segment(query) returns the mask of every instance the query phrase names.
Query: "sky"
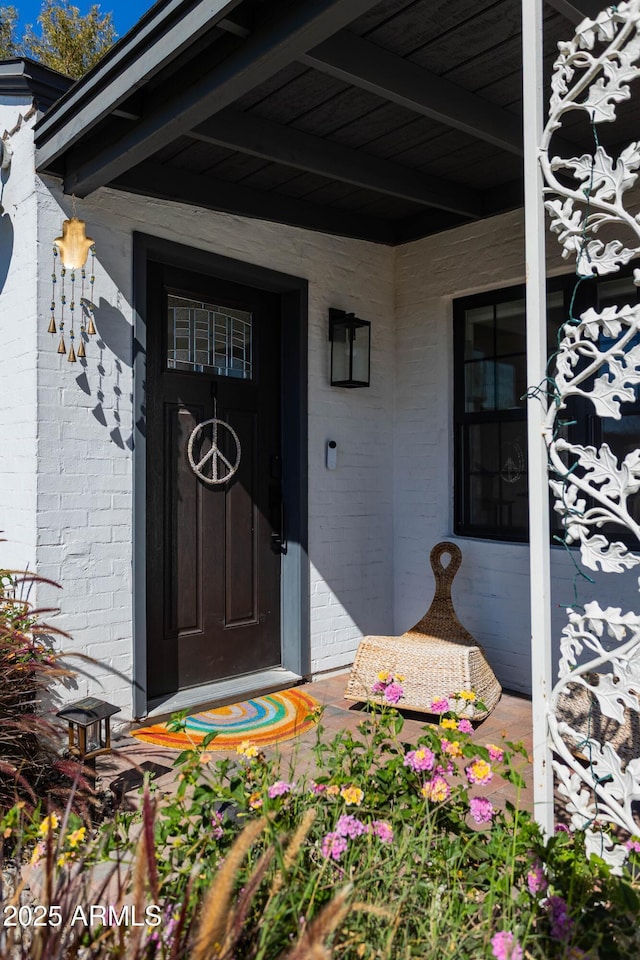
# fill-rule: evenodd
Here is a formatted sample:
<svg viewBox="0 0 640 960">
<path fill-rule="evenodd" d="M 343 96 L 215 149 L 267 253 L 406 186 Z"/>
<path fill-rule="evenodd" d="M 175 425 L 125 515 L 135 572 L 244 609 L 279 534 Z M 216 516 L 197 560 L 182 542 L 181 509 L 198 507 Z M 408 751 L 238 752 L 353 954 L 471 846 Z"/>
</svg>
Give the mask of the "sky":
<svg viewBox="0 0 640 960">
<path fill-rule="evenodd" d="M 145 11 L 153 5 L 154 0 L 100 0 L 99 4 L 102 15 L 111 11 L 118 38 L 122 37 L 140 18 Z M 19 14 L 19 20 L 16 33 L 19 38 L 26 24 L 32 23 L 35 27 L 41 7 L 41 0 L 9 0 L 6 4 L 0 2 L 0 5 L 15 6 Z M 86 13 L 96 0 L 71 0 L 72 5 L 77 6 L 82 13 Z"/>
</svg>

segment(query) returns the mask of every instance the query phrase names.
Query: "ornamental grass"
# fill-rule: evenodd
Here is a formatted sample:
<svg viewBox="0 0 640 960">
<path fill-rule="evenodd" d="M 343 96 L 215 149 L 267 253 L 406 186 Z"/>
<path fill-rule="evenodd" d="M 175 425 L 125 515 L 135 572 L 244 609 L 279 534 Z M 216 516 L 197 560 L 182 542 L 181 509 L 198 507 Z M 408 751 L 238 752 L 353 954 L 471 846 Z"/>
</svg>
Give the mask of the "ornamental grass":
<svg viewBox="0 0 640 960">
<path fill-rule="evenodd" d="M 74 781 L 78 781 L 78 764 L 61 759 L 61 728 L 47 716 L 45 705 L 50 706 L 56 684 L 70 680 L 74 674 L 61 661 L 61 655 L 54 647 L 54 639 L 65 635 L 43 621 L 43 617 L 54 611 L 36 608 L 30 598 L 39 584 L 56 585 L 33 574 L 0 570 L 0 816 L 18 802 L 33 810 L 38 806 L 42 797 L 48 795 L 55 804 L 64 806 Z M 85 779 L 81 780 L 85 790 L 89 787 Z M 80 800 L 80 794 L 76 789 L 75 796 Z"/>
</svg>

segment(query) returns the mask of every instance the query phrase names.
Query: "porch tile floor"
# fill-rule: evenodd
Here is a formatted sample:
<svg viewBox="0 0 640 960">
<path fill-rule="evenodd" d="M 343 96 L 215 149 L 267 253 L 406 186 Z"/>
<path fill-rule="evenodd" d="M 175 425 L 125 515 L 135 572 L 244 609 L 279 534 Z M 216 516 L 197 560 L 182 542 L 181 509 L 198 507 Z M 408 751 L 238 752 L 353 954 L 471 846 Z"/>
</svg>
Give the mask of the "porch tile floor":
<svg viewBox="0 0 640 960">
<path fill-rule="evenodd" d="M 172 767 L 178 752 L 158 746 L 143 744 L 129 734 L 116 741 L 116 753 L 97 759 L 97 772 L 103 787 L 110 787 L 127 805 L 136 806 L 137 793 L 145 771 L 154 772 L 159 791 L 170 794 L 177 784 Z M 473 739 L 480 744 L 492 743 L 500 744 L 503 737 L 514 742 L 522 741 L 529 754 L 532 749 L 532 726 L 531 703 L 526 697 L 505 693 L 492 714 L 476 728 Z M 349 674 L 345 673 L 305 684 L 304 688 L 325 708 L 323 722 L 327 743 L 341 730 L 354 730 L 366 715 L 360 707 L 344 699 L 343 695 Z M 266 748 L 269 755 L 280 754 L 284 772 L 292 768 L 300 772 L 313 768 L 313 756 L 310 749 L 316 739 L 316 731 L 312 730 L 301 737 Z M 507 800 L 516 801 L 516 792 L 512 786 L 496 777 L 482 793 L 501 806 Z M 428 718 L 418 714 L 406 712 L 402 740 L 413 744 L 419 735 Z M 521 770 L 527 785 L 518 798 L 519 806 L 532 810 L 533 798 L 531 765 L 522 757 Z M 213 759 L 231 755 L 217 750 Z"/>
</svg>

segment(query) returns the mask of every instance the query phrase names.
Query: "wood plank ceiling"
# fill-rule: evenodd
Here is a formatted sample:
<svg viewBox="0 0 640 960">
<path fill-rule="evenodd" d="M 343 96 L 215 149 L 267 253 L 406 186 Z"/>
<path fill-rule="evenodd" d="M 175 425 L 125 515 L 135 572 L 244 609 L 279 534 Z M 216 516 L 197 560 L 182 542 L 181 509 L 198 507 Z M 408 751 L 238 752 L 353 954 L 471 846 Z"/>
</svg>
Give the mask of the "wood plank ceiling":
<svg viewBox="0 0 640 960">
<path fill-rule="evenodd" d="M 105 185 L 141 194 L 386 243 L 400 243 L 522 205 L 522 120 L 520 0 L 292 0 L 215 2 L 175 0 L 161 0 L 96 69 L 71 89 L 36 127 L 39 171 L 64 178 L 65 191 L 82 197 Z M 599 8 L 599 0 L 550 0 L 545 7 L 545 69 L 548 81 L 558 42 L 572 35 L 572 24 Z M 625 104 L 616 127 L 618 141 L 639 124 L 639 109 Z M 590 132 L 577 125 L 564 133 L 570 150 L 590 147 Z"/>
</svg>

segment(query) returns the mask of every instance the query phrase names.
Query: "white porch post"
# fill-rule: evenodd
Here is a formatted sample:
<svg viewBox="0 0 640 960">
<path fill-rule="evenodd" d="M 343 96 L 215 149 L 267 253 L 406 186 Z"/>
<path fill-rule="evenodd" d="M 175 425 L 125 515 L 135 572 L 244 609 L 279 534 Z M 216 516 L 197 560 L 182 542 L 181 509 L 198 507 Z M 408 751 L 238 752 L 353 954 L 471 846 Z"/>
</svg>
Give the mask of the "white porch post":
<svg viewBox="0 0 640 960">
<path fill-rule="evenodd" d="M 545 406 L 538 398 L 528 399 L 528 472 L 529 494 L 531 629 L 534 784 L 534 816 L 545 834 L 550 835 L 554 828 L 553 777 L 548 739 L 546 712 L 549 694 L 552 687 L 549 494 L 547 471 L 547 453 L 542 434 Z M 543 37 L 542 0 L 522 0 L 524 155 L 527 318 L 527 376 L 530 387 L 541 383 L 545 375 L 547 362 L 545 232 L 542 176 L 538 162 L 538 150 L 543 130 Z"/>
</svg>

